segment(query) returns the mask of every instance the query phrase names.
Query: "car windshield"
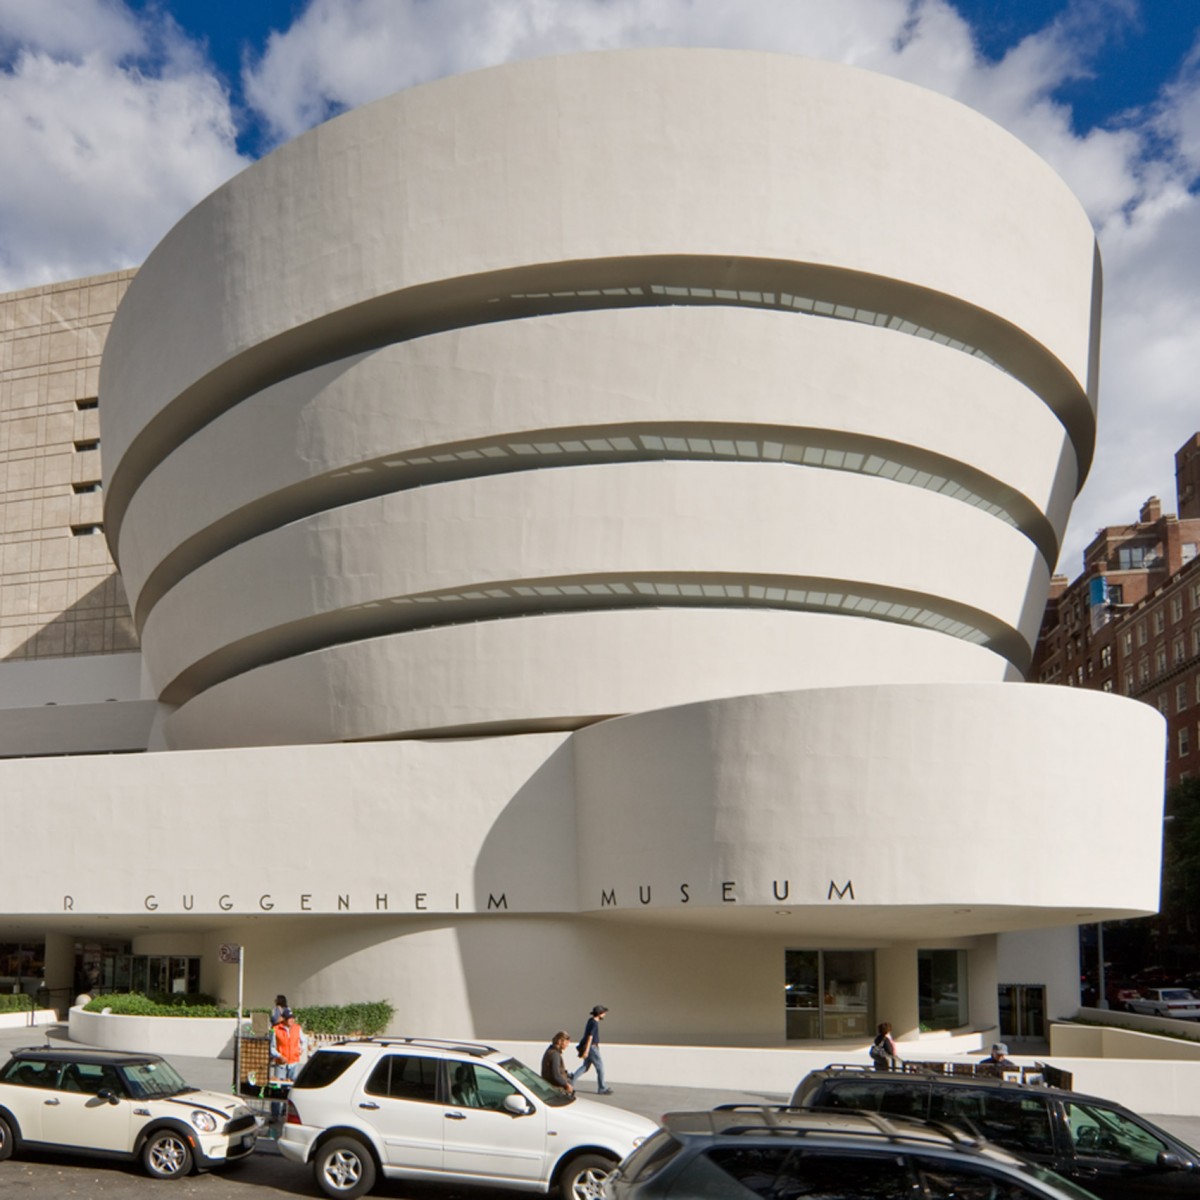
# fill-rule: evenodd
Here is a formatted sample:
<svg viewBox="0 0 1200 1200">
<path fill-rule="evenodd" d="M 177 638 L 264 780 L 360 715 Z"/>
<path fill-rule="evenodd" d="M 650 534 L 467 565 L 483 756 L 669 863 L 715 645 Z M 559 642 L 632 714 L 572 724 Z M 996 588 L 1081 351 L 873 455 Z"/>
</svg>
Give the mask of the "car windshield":
<svg viewBox="0 0 1200 1200">
<path fill-rule="evenodd" d="M 126 1065 L 122 1068 L 131 1096 L 137 1098 L 165 1097 L 199 1090 L 187 1084 L 174 1068 L 166 1061 L 159 1060 L 143 1063 Z"/>
<path fill-rule="evenodd" d="M 552 1106 L 562 1106 L 573 1102 L 575 1096 L 565 1093 L 548 1082 L 521 1061 L 511 1057 L 500 1064 L 507 1071 L 526 1088 L 546 1104 Z"/>
</svg>

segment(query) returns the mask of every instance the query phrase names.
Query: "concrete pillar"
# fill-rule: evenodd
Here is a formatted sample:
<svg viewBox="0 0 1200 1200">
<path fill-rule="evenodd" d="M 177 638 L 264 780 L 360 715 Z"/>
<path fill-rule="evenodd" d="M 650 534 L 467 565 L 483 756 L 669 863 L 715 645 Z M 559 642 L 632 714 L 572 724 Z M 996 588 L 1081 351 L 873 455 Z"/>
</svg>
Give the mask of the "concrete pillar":
<svg viewBox="0 0 1200 1200">
<path fill-rule="evenodd" d="M 875 957 L 876 977 L 876 1017 L 878 1022 L 887 1021 L 891 1023 L 896 1041 L 915 1040 L 919 1037 L 919 1002 L 917 945 L 907 943 L 877 949 Z"/>
<path fill-rule="evenodd" d="M 51 995 L 50 1004 L 58 1010 L 59 1017 L 65 1019 L 67 1009 L 73 1003 L 75 995 L 75 940 L 72 934 L 47 932 L 44 941 L 45 969 L 45 984 Z"/>
<path fill-rule="evenodd" d="M 969 1021 L 972 1029 L 988 1032 L 988 1038 L 999 1030 L 998 1009 L 998 982 L 997 937 L 993 935 L 979 938 L 968 954 L 968 991 Z"/>
</svg>

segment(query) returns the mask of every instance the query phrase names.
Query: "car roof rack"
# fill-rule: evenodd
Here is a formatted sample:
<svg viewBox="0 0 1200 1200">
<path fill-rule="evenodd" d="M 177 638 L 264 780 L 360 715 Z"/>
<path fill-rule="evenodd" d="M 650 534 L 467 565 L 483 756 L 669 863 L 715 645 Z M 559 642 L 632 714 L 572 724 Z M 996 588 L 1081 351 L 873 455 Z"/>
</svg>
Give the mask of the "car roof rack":
<svg viewBox="0 0 1200 1200">
<path fill-rule="evenodd" d="M 1030 1086 L 1039 1085 L 1068 1091 L 1073 1090 L 1073 1073 L 1039 1061 L 1030 1066 L 1021 1066 L 1002 1073 L 988 1067 L 985 1063 L 906 1060 L 900 1065 L 881 1070 L 873 1065 L 857 1063 L 831 1063 L 818 1070 L 870 1075 L 898 1074 L 946 1077 L 998 1085 L 1017 1084 Z"/>
<path fill-rule="evenodd" d="M 903 1117 L 891 1117 L 867 1110 L 844 1110 L 802 1109 L 786 1105 L 726 1104 L 705 1112 L 668 1113 L 663 1120 L 679 1126 L 678 1118 L 706 1119 L 711 1131 L 734 1136 L 773 1135 L 795 1137 L 830 1137 L 845 1136 L 878 1138 L 897 1143 L 925 1142 L 943 1144 L 948 1140 L 960 1149 L 979 1150 L 983 1144 L 978 1136 L 942 1121 Z M 762 1120 L 738 1123 L 713 1120 L 714 1114 L 756 1115 Z M 821 1118 L 835 1117 L 840 1125 L 858 1124 L 860 1128 L 833 1128 Z M 806 1126 L 786 1120 L 803 1115 L 812 1123 Z"/>
<path fill-rule="evenodd" d="M 367 1043 L 382 1046 L 411 1046 L 434 1049 L 447 1049 L 477 1057 L 485 1057 L 499 1052 L 496 1048 L 486 1044 L 454 1039 L 446 1039 L 419 1037 L 373 1036 L 375 1037 L 348 1037 L 333 1045 L 347 1045 Z"/>
</svg>

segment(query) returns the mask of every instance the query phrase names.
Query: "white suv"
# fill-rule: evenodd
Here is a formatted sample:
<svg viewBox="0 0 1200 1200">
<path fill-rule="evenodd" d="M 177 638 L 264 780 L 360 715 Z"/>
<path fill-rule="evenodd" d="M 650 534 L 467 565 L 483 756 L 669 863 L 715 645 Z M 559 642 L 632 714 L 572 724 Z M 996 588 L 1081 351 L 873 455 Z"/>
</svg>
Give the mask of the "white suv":
<svg viewBox="0 0 1200 1200">
<path fill-rule="evenodd" d="M 150 1176 L 167 1180 L 243 1158 L 254 1149 L 260 1123 L 249 1108 L 233 1097 L 189 1087 L 169 1063 L 155 1055 L 84 1049 L 29 1048 L 15 1051 L 0 1072 L 0 1161 L 23 1147 L 139 1161 Z"/>
<path fill-rule="evenodd" d="M 518 1060 L 482 1044 L 418 1038 L 379 1038 L 347 1041 L 316 1051 L 291 1087 L 287 1120 L 277 1146 L 288 1160 L 313 1164 L 316 1181 L 327 1196 L 349 1200 L 369 1192 L 379 1174 L 388 1178 L 498 1185 L 544 1193 L 555 1187 L 570 1200 L 600 1197 L 604 1180 L 625 1156 L 656 1130 L 654 1123 L 640 1116 L 599 1102 L 568 1096 Z"/>
</svg>

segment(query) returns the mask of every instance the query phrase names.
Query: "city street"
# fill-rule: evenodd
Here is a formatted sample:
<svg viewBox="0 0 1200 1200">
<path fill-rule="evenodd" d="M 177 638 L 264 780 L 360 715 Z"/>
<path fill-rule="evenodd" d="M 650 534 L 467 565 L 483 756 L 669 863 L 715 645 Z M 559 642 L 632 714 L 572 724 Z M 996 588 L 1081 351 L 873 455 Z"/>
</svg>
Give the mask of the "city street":
<svg viewBox="0 0 1200 1200">
<path fill-rule="evenodd" d="M 264 1139 L 251 1158 L 232 1168 L 165 1184 L 147 1177 L 136 1163 L 101 1163 L 71 1156 L 46 1154 L 26 1155 L 0 1163 L 0 1194 L 7 1200 L 58 1200 L 65 1197 L 93 1200 L 268 1200 L 278 1197 L 321 1196 L 309 1168 L 289 1162 L 280 1157 L 274 1144 Z M 725 1103 L 770 1104 L 787 1102 L 787 1096 L 773 1093 L 626 1084 L 614 1079 L 615 1096 L 597 1097 L 590 1090 L 583 1093 L 590 1099 L 635 1111 L 657 1122 L 669 1111 L 706 1109 Z M 500 1189 L 422 1185 L 380 1180 L 371 1194 L 389 1200 L 508 1200 L 516 1193 Z M 231 1065 L 228 1060 L 169 1056 L 184 1078 L 195 1085 L 221 1091 L 227 1090 Z M 1200 1117 L 1144 1115 L 1196 1148 L 1200 1148 Z M 46 1042 L 45 1030 L 0 1030 L 0 1062 L 16 1047 Z"/>
</svg>

